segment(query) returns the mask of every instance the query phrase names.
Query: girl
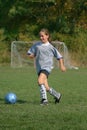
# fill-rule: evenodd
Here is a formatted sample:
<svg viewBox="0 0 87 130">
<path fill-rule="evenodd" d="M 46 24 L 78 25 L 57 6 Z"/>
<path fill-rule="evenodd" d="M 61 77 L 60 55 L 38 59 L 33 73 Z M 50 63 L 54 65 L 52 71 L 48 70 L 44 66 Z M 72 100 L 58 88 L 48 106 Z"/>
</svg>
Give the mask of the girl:
<svg viewBox="0 0 87 130">
<path fill-rule="evenodd" d="M 50 40 L 50 35 L 47 29 L 42 29 L 39 34 L 40 34 L 40 39 L 41 41 L 36 43 L 28 50 L 28 54 L 30 58 L 34 58 L 35 57 L 36 68 L 38 76 L 38 84 L 40 87 L 41 103 L 41 105 L 46 105 L 48 104 L 47 93 L 45 92 L 49 92 L 53 97 L 54 95 L 55 103 L 59 103 L 61 96 L 62 95 L 58 92 L 57 92 L 52 88 L 48 85 L 48 77 L 51 72 L 53 65 L 53 57 L 54 57 L 58 60 L 60 65 L 60 69 L 63 71 L 66 71 L 66 69 L 63 63 L 63 58 L 62 56 L 55 47 L 51 45 Z"/>
</svg>

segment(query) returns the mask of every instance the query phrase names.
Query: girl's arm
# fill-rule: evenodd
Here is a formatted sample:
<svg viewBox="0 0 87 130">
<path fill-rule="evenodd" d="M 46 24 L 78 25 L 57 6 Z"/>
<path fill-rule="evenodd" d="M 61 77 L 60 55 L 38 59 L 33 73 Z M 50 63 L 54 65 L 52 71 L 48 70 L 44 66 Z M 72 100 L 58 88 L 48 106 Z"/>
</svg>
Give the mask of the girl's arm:
<svg viewBox="0 0 87 130">
<path fill-rule="evenodd" d="M 66 70 L 65 65 L 64 67 L 63 59 L 61 57 L 59 60 L 59 65 L 62 72 L 65 72 Z"/>
<path fill-rule="evenodd" d="M 34 54 L 28 54 L 29 58 L 31 58 L 31 59 L 35 57 Z"/>
</svg>

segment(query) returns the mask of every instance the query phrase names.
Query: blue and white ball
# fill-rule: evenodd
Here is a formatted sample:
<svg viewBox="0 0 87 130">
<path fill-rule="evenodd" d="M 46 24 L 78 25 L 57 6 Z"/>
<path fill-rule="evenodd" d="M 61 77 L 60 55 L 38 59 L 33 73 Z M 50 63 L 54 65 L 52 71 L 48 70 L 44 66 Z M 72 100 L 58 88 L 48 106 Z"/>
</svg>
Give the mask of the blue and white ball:
<svg viewBox="0 0 87 130">
<path fill-rule="evenodd" d="M 15 104 L 17 102 L 17 98 L 16 94 L 12 93 L 7 93 L 5 97 L 5 102 L 9 104 Z"/>
</svg>

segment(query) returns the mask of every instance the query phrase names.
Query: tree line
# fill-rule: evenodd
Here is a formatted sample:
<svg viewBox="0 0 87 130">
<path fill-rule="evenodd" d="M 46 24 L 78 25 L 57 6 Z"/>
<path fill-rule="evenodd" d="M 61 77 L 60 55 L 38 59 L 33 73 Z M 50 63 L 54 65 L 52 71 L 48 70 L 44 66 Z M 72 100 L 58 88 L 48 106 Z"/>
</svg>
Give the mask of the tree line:
<svg viewBox="0 0 87 130">
<path fill-rule="evenodd" d="M 70 33 L 70 34 L 74 33 L 74 30 L 76 26 L 82 26 L 87 28 L 87 1 L 85 0 L 74 0 L 76 1 L 70 0 L 47 0 L 42 1 L 28 0 L 20 0 L 22 1 L 16 0 L 5 0 L 7 1 L 0 0 L 0 28 L 4 28 L 5 30 L 9 32 L 15 30 L 17 31 L 18 30 L 25 24 L 26 26 L 26 24 L 30 26 L 31 25 L 37 25 L 37 29 L 42 27 L 46 27 L 51 31 L 53 32 L 54 31 L 62 33 Z M 25 31 L 27 30 L 25 29 L 24 29 Z M 37 31 L 36 29 L 35 31 Z"/>
<path fill-rule="evenodd" d="M 2 56 L 3 52 L 3 50 L 1 54 L 1 49 L 5 47 L 6 46 L 8 46 L 8 50 L 10 51 L 10 45 L 13 40 L 24 40 L 28 41 L 31 40 L 35 40 L 37 37 L 39 30 L 44 27 L 49 29 L 49 30 L 52 34 L 53 41 L 57 39 L 63 41 L 67 44 L 68 48 L 75 52 L 78 50 L 78 53 L 81 53 L 81 54 L 83 58 L 83 52 L 86 54 L 87 45 L 87 0 L 41 0 L 4 0 L 6 1 L 0 0 L 0 45 L 2 41 L 6 43 L 6 45 L 2 44 L 0 49 L 0 53 Z M 82 62 L 85 62 L 85 58 L 87 57 L 87 55 L 85 55 L 84 61 Z M 4 55 L 4 59 L 6 56 L 7 55 Z M 82 57 L 80 55 L 79 59 Z M 78 54 L 79 57 L 80 54 Z"/>
</svg>

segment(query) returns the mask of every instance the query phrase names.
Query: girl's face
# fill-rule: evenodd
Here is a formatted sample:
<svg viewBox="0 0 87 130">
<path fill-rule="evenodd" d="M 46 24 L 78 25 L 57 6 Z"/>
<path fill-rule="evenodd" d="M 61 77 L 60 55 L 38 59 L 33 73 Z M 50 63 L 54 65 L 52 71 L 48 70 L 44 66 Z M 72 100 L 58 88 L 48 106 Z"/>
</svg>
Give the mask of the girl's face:
<svg viewBox="0 0 87 130">
<path fill-rule="evenodd" d="M 47 36 L 44 32 L 40 32 L 40 40 L 44 43 L 48 42 L 49 36 L 48 34 Z"/>
</svg>

